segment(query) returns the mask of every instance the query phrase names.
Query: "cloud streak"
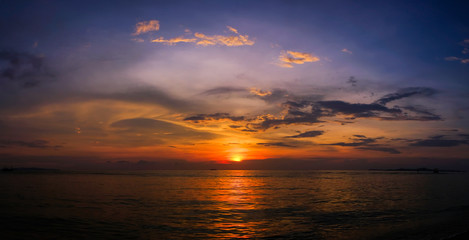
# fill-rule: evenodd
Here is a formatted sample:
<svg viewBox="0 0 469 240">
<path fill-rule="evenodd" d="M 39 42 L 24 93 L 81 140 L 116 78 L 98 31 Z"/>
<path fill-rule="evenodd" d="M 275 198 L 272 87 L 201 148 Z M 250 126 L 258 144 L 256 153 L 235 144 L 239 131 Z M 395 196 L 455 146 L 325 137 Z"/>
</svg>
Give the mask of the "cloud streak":
<svg viewBox="0 0 469 240">
<path fill-rule="evenodd" d="M 248 35 L 244 35 L 239 33 L 237 29 L 233 28 L 234 27 L 227 26 L 228 30 L 236 35 L 208 35 L 198 32 L 194 33 L 193 37 L 186 37 L 180 36 L 175 38 L 167 39 L 163 38 L 165 37 L 160 37 L 152 40 L 151 42 L 158 43 L 162 43 L 168 45 L 174 45 L 178 43 L 193 43 L 200 46 L 212 46 L 217 45 L 234 47 L 232 46 L 245 46 L 245 45 L 249 46 L 254 45 L 255 41 L 251 40 Z M 188 33 L 191 31 L 185 31 Z"/>
<path fill-rule="evenodd" d="M 291 136 L 287 136 L 286 138 L 307 138 L 316 137 L 321 135 L 325 132 L 323 131 L 308 131 L 306 132 Z"/>
<path fill-rule="evenodd" d="M 350 54 L 353 54 L 352 51 L 349 50 L 345 48 L 344 48 L 340 51 L 342 52 Z"/>
<path fill-rule="evenodd" d="M 50 146 L 49 141 L 43 140 L 25 141 L 17 140 L 0 140 L 0 148 L 17 147 L 37 148 L 40 149 L 51 149 L 49 148 L 57 149 L 61 148 L 64 146 L 58 145 L 51 145 Z"/>
<path fill-rule="evenodd" d="M 169 39 L 165 39 L 162 37 L 153 40 L 150 42 L 159 43 L 163 43 L 167 45 L 174 45 L 178 43 L 190 43 L 195 42 L 198 40 L 195 38 L 185 38 L 182 36 L 178 37 Z"/>
<path fill-rule="evenodd" d="M 213 114 L 199 114 L 188 117 L 183 120 L 188 121 L 192 121 L 196 122 L 200 121 L 217 120 L 226 120 L 237 121 L 241 121 L 245 120 L 245 117 L 243 116 L 232 116 L 228 113 L 215 113 Z"/>
</svg>

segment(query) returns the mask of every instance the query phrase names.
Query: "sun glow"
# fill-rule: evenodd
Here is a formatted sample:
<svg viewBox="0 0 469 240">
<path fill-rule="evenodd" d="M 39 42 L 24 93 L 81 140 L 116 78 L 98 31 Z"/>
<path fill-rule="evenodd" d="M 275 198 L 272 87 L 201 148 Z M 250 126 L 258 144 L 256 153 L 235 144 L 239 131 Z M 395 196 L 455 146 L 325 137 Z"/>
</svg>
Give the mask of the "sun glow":
<svg viewBox="0 0 469 240">
<path fill-rule="evenodd" d="M 237 162 L 241 162 L 243 159 L 244 158 L 240 155 L 233 155 L 231 158 L 231 160 Z"/>
</svg>

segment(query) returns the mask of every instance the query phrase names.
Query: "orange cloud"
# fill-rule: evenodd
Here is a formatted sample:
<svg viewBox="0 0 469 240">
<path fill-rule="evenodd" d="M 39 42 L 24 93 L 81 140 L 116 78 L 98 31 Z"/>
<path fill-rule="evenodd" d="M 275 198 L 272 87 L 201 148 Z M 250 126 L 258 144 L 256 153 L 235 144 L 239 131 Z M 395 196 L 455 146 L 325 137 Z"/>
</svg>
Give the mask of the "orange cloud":
<svg viewBox="0 0 469 240">
<path fill-rule="evenodd" d="M 237 30 L 237 29 L 234 28 L 230 26 L 227 26 L 228 29 L 232 32 L 236 34 L 239 34 Z"/>
<path fill-rule="evenodd" d="M 181 36 L 179 37 L 169 39 L 165 39 L 162 37 L 152 40 L 152 42 L 159 43 L 163 43 L 169 45 L 173 45 L 177 43 L 183 42 L 188 43 L 194 43 L 197 45 L 206 46 L 215 45 L 234 46 L 253 45 L 254 41 L 249 39 L 249 35 L 243 35 L 239 34 L 238 30 L 232 27 L 227 26 L 230 32 L 237 34 L 238 35 L 227 35 L 229 36 L 221 35 L 206 35 L 202 33 L 195 33 L 194 36 L 196 38 L 186 38 Z M 190 34 L 191 32 L 188 28 L 185 31 L 186 34 Z"/>
<path fill-rule="evenodd" d="M 169 45 L 173 45 L 177 43 L 183 42 L 186 43 L 194 42 L 198 39 L 192 38 L 185 38 L 181 36 L 179 37 L 169 39 L 165 39 L 162 37 L 152 40 L 152 42 L 159 43 L 163 43 Z"/>
<path fill-rule="evenodd" d="M 280 62 L 278 65 L 282 67 L 291 68 L 293 67 L 293 64 L 302 64 L 306 62 L 315 62 L 320 61 L 319 57 L 313 55 L 308 53 L 297 52 L 291 51 L 282 51 L 280 56 L 279 57 Z"/>
<path fill-rule="evenodd" d="M 272 95 L 272 92 L 268 91 L 264 91 L 256 88 L 250 88 L 250 93 L 255 95 L 263 97 L 263 96 L 267 96 Z"/>
<path fill-rule="evenodd" d="M 160 27 L 159 21 L 157 20 L 149 20 L 151 21 L 146 21 L 138 22 L 135 27 L 135 33 L 134 31 L 133 35 L 139 35 L 147 32 L 154 31 L 158 31 Z"/>
<path fill-rule="evenodd" d="M 239 35 L 235 36 L 232 36 L 214 35 L 209 36 L 201 33 L 195 33 L 194 36 L 199 39 L 196 44 L 199 45 L 205 46 L 212 45 L 217 45 L 234 46 L 253 45 L 255 41 L 249 40 L 249 35 L 242 35 L 238 33 L 237 29 L 227 26 L 228 29 L 232 32 Z"/>
</svg>

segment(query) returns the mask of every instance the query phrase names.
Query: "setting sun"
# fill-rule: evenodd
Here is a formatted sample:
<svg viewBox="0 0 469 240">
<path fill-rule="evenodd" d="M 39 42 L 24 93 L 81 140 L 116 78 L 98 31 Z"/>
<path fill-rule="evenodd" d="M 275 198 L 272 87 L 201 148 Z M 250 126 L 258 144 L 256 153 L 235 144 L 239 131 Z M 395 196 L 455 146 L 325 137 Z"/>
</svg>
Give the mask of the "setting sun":
<svg viewBox="0 0 469 240">
<path fill-rule="evenodd" d="M 240 155 L 235 155 L 231 157 L 232 162 L 233 161 L 240 162 L 243 160 L 243 157 Z"/>
</svg>

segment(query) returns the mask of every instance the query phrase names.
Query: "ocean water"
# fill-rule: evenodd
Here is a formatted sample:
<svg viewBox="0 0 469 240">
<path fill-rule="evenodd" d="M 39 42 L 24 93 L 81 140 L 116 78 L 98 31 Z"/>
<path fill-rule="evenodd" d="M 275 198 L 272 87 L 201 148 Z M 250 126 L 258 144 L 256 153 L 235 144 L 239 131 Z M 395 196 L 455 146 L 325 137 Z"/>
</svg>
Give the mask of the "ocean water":
<svg viewBox="0 0 469 240">
<path fill-rule="evenodd" d="M 125 172 L 11 172 L 0 173 L 0 239 L 234 239 L 238 238 L 253 239 L 447 239 L 469 229 L 469 174 L 463 173 L 436 174 L 407 172 L 355 171 L 208 171 L 147 171 Z"/>
</svg>

